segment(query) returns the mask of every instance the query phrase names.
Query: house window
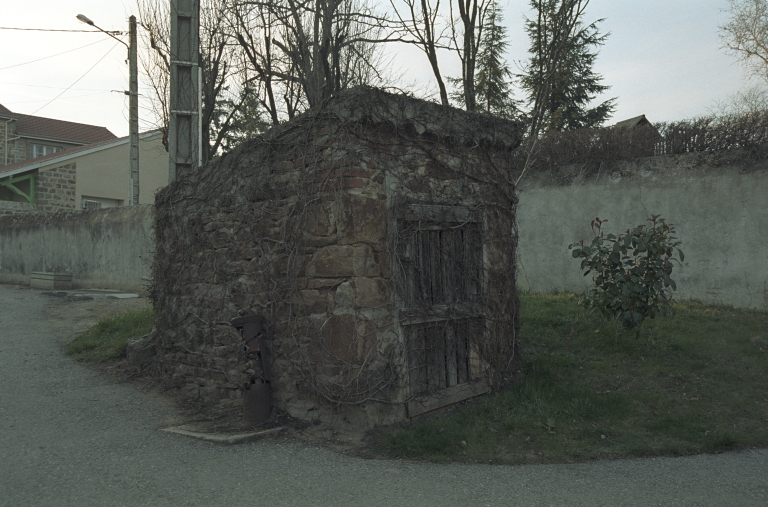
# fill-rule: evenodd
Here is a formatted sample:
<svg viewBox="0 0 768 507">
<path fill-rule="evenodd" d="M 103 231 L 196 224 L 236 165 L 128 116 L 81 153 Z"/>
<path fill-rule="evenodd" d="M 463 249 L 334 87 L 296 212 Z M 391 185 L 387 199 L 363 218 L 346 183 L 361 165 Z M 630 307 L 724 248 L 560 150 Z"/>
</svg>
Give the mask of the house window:
<svg viewBox="0 0 768 507">
<path fill-rule="evenodd" d="M 81 209 L 91 209 L 108 208 L 121 206 L 123 202 L 122 200 L 90 196 L 83 195 L 81 198 Z"/>
<path fill-rule="evenodd" d="M 55 146 L 42 145 L 36 144 L 31 144 L 32 152 L 32 158 L 36 158 L 55 153 L 62 151 L 63 148 Z"/>
<path fill-rule="evenodd" d="M 481 296 L 483 283 L 482 242 L 482 212 L 465 207 L 432 205 L 409 205 L 400 222 L 398 254 L 401 263 L 402 291 L 401 323 L 405 334 L 411 394 L 426 394 L 473 381 L 473 341 L 483 336 L 485 321 Z"/>
</svg>

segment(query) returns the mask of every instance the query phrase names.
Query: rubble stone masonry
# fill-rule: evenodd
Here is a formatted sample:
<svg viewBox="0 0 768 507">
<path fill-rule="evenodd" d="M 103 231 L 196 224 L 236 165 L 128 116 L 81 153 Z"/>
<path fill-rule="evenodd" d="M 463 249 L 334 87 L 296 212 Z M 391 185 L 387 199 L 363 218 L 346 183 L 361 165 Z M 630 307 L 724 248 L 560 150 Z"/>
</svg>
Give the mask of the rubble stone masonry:
<svg viewBox="0 0 768 507">
<path fill-rule="evenodd" d="M 35 202 L 38 211 L 55 211 L 72 209 L 76 209 L 75 197 L 76 173 L 76 164 L 74 163 L 39 172 L 36 179 Z"/>
<path fill-rule="evenodd" d="M 266 316 L 275 406 L 303 420 L 325 419 L 330 408 L 346 422 L 363 426 L 395 422 L 406 417 L 408 366 L 397 311 L 403 289 L 398 259 L 398 215 L 409 203 L 439 203 L 485 209 L 482 249 L 488 272 L 487 291 L 510 305 L 487 309 L 487 335 L 502 334 L 513 343 L 516 323 L 514 277 L 514 194 L 494 171 L 503 170 L 506 153 L 518 143 L 518 125 L 385 93 L 362 89 L 323 109 L 281 126 L 166 187 L 156 196 L 154 293 L 157 316 L 155 335 L 158 367 L 179 391 L 206 404 L 240 405 L 244 384 L 261 382 L 264 372 L 242 353 L 242 337 L 227 323 L 243 308 Z"/>
</svg>

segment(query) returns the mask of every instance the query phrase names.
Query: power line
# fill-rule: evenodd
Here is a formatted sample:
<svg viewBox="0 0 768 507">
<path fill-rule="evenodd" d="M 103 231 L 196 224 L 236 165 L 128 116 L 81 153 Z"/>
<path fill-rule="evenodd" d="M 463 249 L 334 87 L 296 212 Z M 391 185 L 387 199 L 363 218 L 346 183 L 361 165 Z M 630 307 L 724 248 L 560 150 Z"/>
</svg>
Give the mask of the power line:
<svg viewBox="0 0 768 507">
<path fill-rule="evenodd" d="M 111 49 L 92 66 L 81 76 L 74 82 L 68 87 L 47 103 L 32 113 L 31 112 L 31 116 L 35 114 L 57 99 L 71 88 L 78 82 L 83 78 L 111 52 L 119 43 L 116 43 Z"/>
<path fill-rule="evenodd" d="M 11 82 L 0 81 L 0 84 L 12 85 L 17 86 L 41 88 L 62 90 L 66 87 L 59 87 L 40 85 L 35 85 L 23 83 Z M 105 91 L 102 89 L 91 89 L 73 88 L 73 90 L 84 91 L 95 91 L 93 92 L 101 91 Z"/>
<path fill-rule="evenodd" d="M 72 99 L 79 98 L 88 97 L 105 94 L 107 93 L 111 93 L 111 91 L 101 91 L 99 92 L 81 95 L 71 96 L 66 99 Z M 13 102 L 9 105 L 13 107 L 13 106 L 21 104 L 34 103 L 42 102 L 48 99 L 38 99 L 34 100 L 18 102 Z"/>
<path fill-rule="evenodd" d="M 65 32 L 96 33 L 100 33 L 100 31 L 94 30 L 75 30 L 53 29 L 29 28 L 7 27 L 0 27 L 0 30 L 6 30 L 29 31 L 34 31 L 57 32 Z M 119 35 L 125 34 L 125 32 L 117 31 L 106 31 L 104 32 Z"/>
<path fill-rule="evenodd" d="M 98 41 L 66 51 L 52 55 L 27 62 L 13 65 L 6 67 L 0 68 L 0 71 L 4 70 L 33 63 L 58 56 L 71 52 L 93 45 L 94 45 L 105 41 L 109 39 L 103 39 Z"/>
</svg>

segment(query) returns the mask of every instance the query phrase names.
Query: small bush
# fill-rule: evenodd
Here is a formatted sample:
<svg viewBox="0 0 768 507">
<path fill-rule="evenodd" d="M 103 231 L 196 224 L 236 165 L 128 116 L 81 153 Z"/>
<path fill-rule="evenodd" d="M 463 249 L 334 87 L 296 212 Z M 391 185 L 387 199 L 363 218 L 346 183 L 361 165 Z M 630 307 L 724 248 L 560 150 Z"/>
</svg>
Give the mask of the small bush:
<svg viewBox="0 0 768 507">
<path fill-rule="evenodd" d="M 678 248 L 681 242 L 676 240 L 674 227 L 658 215 L 649 218 L 650 226 L 640 225 L 617 236 L 612 234 L 605 235 L 601 227 L 608 221 L 597 218 L 590 223 L 595 236 L 590 245 L 584 245 L 584 241 L 569 245 L 574 258 L 582 258 L 581 267 L 585 276 L 593 273 L 594 283 L 579 303 L 591 311 L 597 311 L 607 318 L 614 318 L 622 322 L 624 326 L 638 333 L 645 318 L 654 318 L 658 314 L 665 315 L 672 312 L 672 291 L 676 290 L 676 283 L 671 277 L 674 259 L 681 263 L 684 259 L 684 253 Z M 679 255 L 679 259 L 675 258 L 675 249 Z"/>
</svg>

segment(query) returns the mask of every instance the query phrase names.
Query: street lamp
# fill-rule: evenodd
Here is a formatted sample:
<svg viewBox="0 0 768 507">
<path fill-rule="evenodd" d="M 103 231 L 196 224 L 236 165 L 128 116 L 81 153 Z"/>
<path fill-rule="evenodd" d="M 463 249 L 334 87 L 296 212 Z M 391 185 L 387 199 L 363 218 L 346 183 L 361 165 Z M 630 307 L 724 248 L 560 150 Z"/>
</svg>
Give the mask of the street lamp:
<svg viewBox="0 0 768 507">
<path fill-rule="evenodd" d="M 130 196 L 129 205 L 139 205 L 139 142 L 138 119 L 138 81 L 137 58 L 137 28 L 135 16 L 129 16 L 129 45 L 116 37 L 113 32 L 106 31 L 95 25 L 93 21 L 83 14 L 78 14 L 76 19 L 91 26 L 117 40 L 128 48 L 129 72 L 129 91 L 125 94 L 129 95 L 129 129 L 130 151 Z"/>
</svg>

